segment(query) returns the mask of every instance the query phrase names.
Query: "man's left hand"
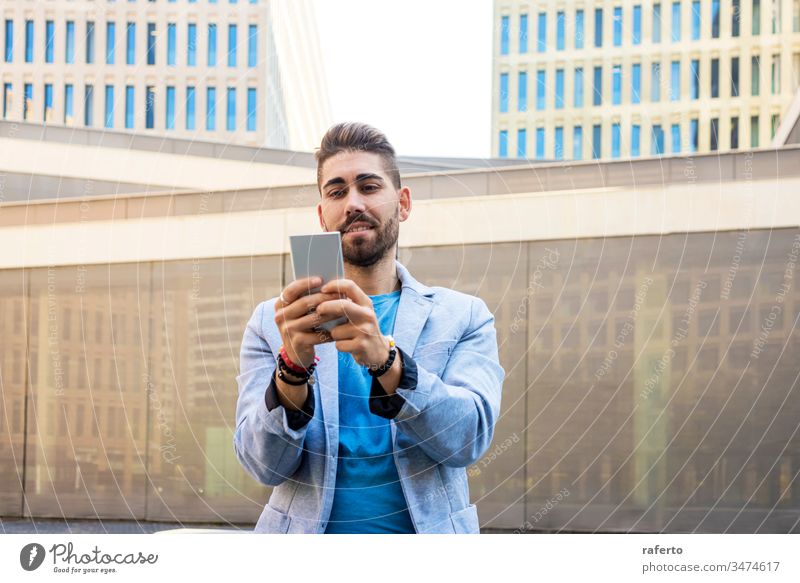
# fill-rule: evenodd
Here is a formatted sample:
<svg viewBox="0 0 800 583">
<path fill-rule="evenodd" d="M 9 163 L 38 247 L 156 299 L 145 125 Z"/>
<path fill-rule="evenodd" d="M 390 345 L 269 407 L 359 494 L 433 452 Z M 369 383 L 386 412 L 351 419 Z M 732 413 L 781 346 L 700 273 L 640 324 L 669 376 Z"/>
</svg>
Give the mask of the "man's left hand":
<svg viewBox="0 0 800 583">
<path fill-rule="evenodd" d="M 372 302 L 356 283 L 348 279 L 336 279 L 324 284 L 319 292 L 326 293 L 339 293 L 345 296 L 345 299 L 328 300 L 317 305 L 316 313 L 323 320 L 333 320 L 339 317 L 346 317 L 348 322 L 331 329 L 330 336 L 335 342 L 336 349 L 350 354 L 359 365 L 369 367 L 381 367 L 389 357 L 389 348 L 387 340 L 381 333 Z"/>
</svg>

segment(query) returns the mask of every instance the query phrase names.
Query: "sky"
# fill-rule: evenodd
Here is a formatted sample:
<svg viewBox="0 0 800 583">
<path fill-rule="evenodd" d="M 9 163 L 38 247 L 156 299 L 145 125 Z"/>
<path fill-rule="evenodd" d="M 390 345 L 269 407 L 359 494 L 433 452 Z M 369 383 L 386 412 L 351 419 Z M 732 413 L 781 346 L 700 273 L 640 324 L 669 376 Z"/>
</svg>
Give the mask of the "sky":
<svg viewBox="0 0 800 583">
<path fill-rule="evenodd" d="M 326 71 L 334 121 L 364 121 L 383 131 L 400 155 L 488 157 L 490 153 L 491 109 L 492 0 L 407 0 L 391 2 L 384 0 L 315 0 L 322 55 Z"/>
</svg>

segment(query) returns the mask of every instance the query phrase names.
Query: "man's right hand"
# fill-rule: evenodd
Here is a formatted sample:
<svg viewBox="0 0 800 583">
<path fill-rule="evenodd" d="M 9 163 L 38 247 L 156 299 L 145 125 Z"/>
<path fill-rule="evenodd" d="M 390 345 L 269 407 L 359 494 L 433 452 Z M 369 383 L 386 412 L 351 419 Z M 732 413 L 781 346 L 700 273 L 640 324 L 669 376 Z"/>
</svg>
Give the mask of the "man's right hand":
<svg viewBox="0 0 800 583">
<path fill-rule="evenodd" d="M 315 345 L 333 341 L 328 332 L 323 329 L 314 330 L 313 328 L 326 321 L 336 319 L 336 317 L 321 319 L 315 312 L 317 306 L 322 302 L 334 299 L 339 299 L 343 296 L 338 293 L 309 293 L 312 289 L 321 286 L 322 282 L 319 277 L 312 277 L 295 280 L 284 289 L 275 304 L 275 321 L 288 356 L 292 362 L 306 368 L 314 362 L 315 352 Z"/>
</svg>

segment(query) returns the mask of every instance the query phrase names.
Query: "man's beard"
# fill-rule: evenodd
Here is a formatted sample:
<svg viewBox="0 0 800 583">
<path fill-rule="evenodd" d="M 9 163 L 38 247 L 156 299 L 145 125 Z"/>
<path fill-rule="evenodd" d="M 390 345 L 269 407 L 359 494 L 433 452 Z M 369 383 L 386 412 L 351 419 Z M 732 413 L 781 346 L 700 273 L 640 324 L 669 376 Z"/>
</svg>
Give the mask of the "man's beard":
<svg viewBox="0 0 800 583">
<path fill-rule="evenodd" d="M 398 240 L 399 232 L 399 207 L 382 227 L 374 226 L 375 236 L 374 241 L 368 241 L 367 237 L 351 238 L 345 238 L 342 232 L 343 240 L 342 249 L 344 262 L 359 267 L 369 267 L 382 260 Z"/>
</svg>

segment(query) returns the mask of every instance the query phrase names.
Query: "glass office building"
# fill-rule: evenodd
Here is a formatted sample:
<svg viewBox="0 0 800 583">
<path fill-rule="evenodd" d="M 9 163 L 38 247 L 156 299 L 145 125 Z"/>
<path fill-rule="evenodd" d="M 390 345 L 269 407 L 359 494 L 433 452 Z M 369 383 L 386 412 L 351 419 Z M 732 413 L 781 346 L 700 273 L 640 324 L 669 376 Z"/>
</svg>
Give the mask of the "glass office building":
<svg viewBox="0 0 800 583">
<path fill-rule="evenodd" d="M 635 0 L 631 3 L 578 1 L 566 3 L 551 0 L 534 4 L 520 0 L 494 1 L 492 155 L 505 157 L 557 159 L 561 151 L 572 152 L 571 159 L 610 159 L 686 152 L 732 151 L 744 147 L 770 147 L 777 127 L 785 115 L 800 84 L 800 0 L 761 1 L 757 0 Z M 542 127 L 546 147 L 542 155 L 512 142 L 521 128 L 529 132 Z M 536 108 L 526 107 L 518 97 L 529 94 L 518 83 L 533 84 L 542 97 Z M 662 131 L 676 127 L 680 138 L 662 144 Z M 558 132 L 564 132 L 567 141 L 560 149 L 555 139 Z M 597 127 L 597 141 L 591 131 L 574 132 L 576 127 Z M 501 146 L 503 135 L 513 140 Z"/>
<path fill-rule="evenodd" d="M 54 0 L 31 13 L 29 3 L 0 0 L 0 46 L 4 47 L 0 76 L 3 87 L 3 119 L 77 127 L 94 127 L 246 145 L 310 151 L 332 121 L 324 77 L 318 74 L 321 63 L 313 11 L 307 0 L 290 2 L 286 0 L 196 1 L 183 0 L 151 2 L 140 0 L 126 2 Z M 97 88 L 102 86 L 106 101 L 95 98 Z M 55 96 L 47 102 L 47 86 Z M 210 122 L 197 124 L 199 114 Z M 287 42 L 293 47 L 290 61 Z"/>
</svg>

